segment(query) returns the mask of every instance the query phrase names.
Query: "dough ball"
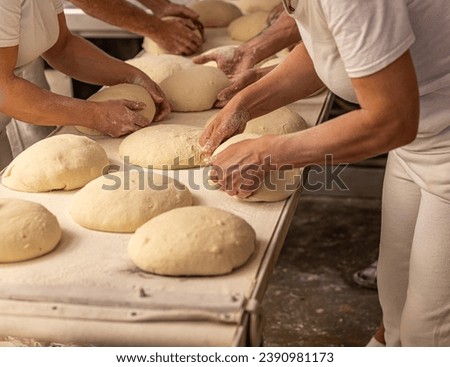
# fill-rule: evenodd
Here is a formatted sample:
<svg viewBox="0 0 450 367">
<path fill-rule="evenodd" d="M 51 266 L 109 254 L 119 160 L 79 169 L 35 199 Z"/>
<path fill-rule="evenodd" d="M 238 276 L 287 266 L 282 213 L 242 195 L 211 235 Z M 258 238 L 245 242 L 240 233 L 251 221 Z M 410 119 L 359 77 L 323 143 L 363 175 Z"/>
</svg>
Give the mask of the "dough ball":
<svg viewBox="0 0 450 367">
<path fill-rule="evenodd" d="M 165 169 L 183 169 L 202 166 L 204 164 L 201 158 L 201 148 L 198 141 L 200 136 L 203 132 L 203 128 L 182 125 L 170 124 L 162 124 L 147 127 L 133 133 L 125 138 L 119 146 L 119 153 L 122 158 L 132 164 L 146 168 Z"/>
<path fill-rule="evenodd" d="M 204 0 L 195 2 L 188 6 L 194 11 L 199 14 L 199 20 L 206 28 L 213 27 L 226 27 L 235 19 L 243 15 L 242 14 L 241 10 L 235 5 L 224 1 L 216 0 Z"/>
<path fill-rule="evenodd" d="M 21 261 L 32 259 L 48 253 L 56 247 L 61 238 L 62 232 L 56 217 L 42 205 L 29 201 L 14 199 L 8 199 L 0 198 L 0 263 L 5 263 Z"/>
<path fill-rule="evenodd" d="M 259 117 L 251 120 L 248 122 L 244 133 L 252 133 L 262 135 L 268 135 L 272 134 L 279 135 L 293 133 L 306 129 L 307 125 L 304 119 L 297 113 L 286 107 L 282 107 L 265 115 Z"/>
<path fill-rule="evenodd" d="M 143 102 L 147 105 L 143 110 L 138 112 L 141 115 L 150 121 L 152 121 L 156 112 L 156 107 L 152 98 L 146 90 L 141 86 L 133 84 L 119 84 L 109 87 L 104 88 L 90 96 L 87 101 L 100 102 L 109 100 L 126 99 L 139 102 Z M 87 135 L 101 135 L 103 134 L 94 129 L 87 128 L 82 126 L 76 126 L 77 130 Z"/>
<path fill-rule="evenodd" d="M 273 8 L 281 3 L 281 0 L 239 0 L 238 3 L 238 7 L 245 13 L 251 13 L 255 12 L 260 11 L 270 12 Z"/>
<path fill-rule="evenodd" d="M 164 275 L 178 276 L 219 275 L 228 273 L 247 262 L 255 249 L 256 235 L 252 227 L 243 219 L 223 210 L 211 207 L 198 206 L 175 209 L 163 214 L 151 220 L 139 228 L 130 240 L 128 250 L 129 255 L 134 264 L 142 270 L 148 272 Z"/>
<path fill-rule="evenodd" d="M 99 177 L 88 184 L 73 196 L 70 208 L 70 214 L 77 223 L 86 228 L 106 232 L 133 232 L 144 223 L 156 216 L 169 210 L 180 207 L 192 205 L 192 195 L 185 186 L 171 178 L 147 171 L 134 169 L 130 170 L 112 173 Z"/>
<path fill-rule="evenodd" d="M 163 55 L 157 56 L 145 54 L 143 56 L 128 60 L 125 62 L 136 67 L 145 73 L 155 82 L 159 84 L 165 79 L 178 71 L 194 66 L 194 63 L 189 59 L 182 56 L 172 55 Z"/>
<path fill-rule="evenodd" d="M 275 170 L 270 172 L 270 174 L 266 175 L 259 189 L 249 197 L 243 200 L 253 202 L 273 202 L 287 199 L 291 195 L 299 188 L 301 169 L 291 169 L 289 170 Z M 261 135 L 255 134 L 242 133 L 231 138 L 218 147 L 213 154 L 214 157 L 233 144 L 249 139 L 255 139 L 261 137 Z"/>
<path fill-rule="evenodd" d="M 196 65 L 191 68 L 179 71 L 167 78 L 159 85 L 170 102 L 173 111 L 182 112 L 193 112 L 207 110 L 211 109 L 217 99 L 217 96 L 220 91 L 229 86 L 230 82 L 226 75 L 219 69 L 214 67 L 201 65 Z"/>
<path fill-rule="evenodd" d="M 245 42 L 251 39 L 263 31 L 267 26 L 267 20 L 269 13 L 262 11 L 257 12 L 253 13 L 242 16 L 232 21 L 228 27 L 228 35 L 233 39 L 238 41 Z"/>
<path fill-rule="evenodd" d="M 71 190 L 82 187 L 92 180 L 102 175 L 109 165 L 107 154 L 101 145 L 87 137 L 69 134 L 51 136 L 36 143 L 17 156 L 6 169 L 3 175 L 2 182 L 4 186 L 17 191 L 32 192 L 43 192 L 55 190 Z"/>
<path fill-rule="evenodd" d="M 248 121 L 244 133 L 264 135 L 282 135 L 297 132 L 306 129 L 307 125 L 304 119 L 297 113 L 286 107 L 281 107 L 281 108 L 259 117 Z M 206 126 L 210 124 L 215 118 L 217 114 L 214 115 L 206 121 Z"/>
<path fill-rule="evenodd" d="M 267 59 L 269 60 L 265 60 L 261 63 L 256 66 L 259 68 L 263 68 L 271 66 L 276 66 L 280 64 L 284 59 L 276 57 L 272 58 Z"/>
<path fill-rule="evenodd" d="M 157 56 L 160 55 L 170 54 L 172 53 L 165 49 L 160 46 L 151 38 L 147 36 L 145 36 L 143 42 L 142 47 L 148 54 Z M 194 22 L 196 25 L 198 29 L 196 30 L 196 34 L 204 40 L 203 27 L 202 23 L 196 24 L 199 22 Z M 168 20 L 178 18 L 173 16 L 169 16 L 167 17 L 163 17 L 162 20 Z"/>
</svg>

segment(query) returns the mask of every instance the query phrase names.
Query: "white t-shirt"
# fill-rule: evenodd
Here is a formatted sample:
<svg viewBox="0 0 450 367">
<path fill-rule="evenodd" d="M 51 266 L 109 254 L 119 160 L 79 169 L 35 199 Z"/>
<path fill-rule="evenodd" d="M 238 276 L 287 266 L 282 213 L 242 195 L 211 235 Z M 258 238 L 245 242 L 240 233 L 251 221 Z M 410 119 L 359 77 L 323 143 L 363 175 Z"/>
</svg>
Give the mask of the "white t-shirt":
<svg viewBox="0 0 450 367">
<path fill-rule="evenodd" d="M 63 11 L 63 6 L 61 0 L 0 0 L 0 47 L 6 47 L 19 46 L 16 68 L 26 65 L 34 60 L 50 48 L 56 43 L 59 33 L 59 28 L 57 15 Z"/>
<path fill-rule="evenodd" d="M 318 75 L 328 88 L 337 95 L 349 101 L 358 103 L 350 79 L 367 76 L 379 71 L 397 59 L 410 48 L 418 79 L 421 97 L 440 90 L 448 96 L 450 89 L 450 4 L 448 0 L 294 0 L 295 11 L 290 12 L 297 22 L 304 43 L 314 63 Z M 437 132 L 450 126 L 450 102 L 444 106 L 433 98 L 421 98 L 421 110 L 445 109 L 449 118 L 437 121 L 432 128 L 426 125 L 427 116 L 422 112 L 420 131 L 432 130 Z"/>
</svg>

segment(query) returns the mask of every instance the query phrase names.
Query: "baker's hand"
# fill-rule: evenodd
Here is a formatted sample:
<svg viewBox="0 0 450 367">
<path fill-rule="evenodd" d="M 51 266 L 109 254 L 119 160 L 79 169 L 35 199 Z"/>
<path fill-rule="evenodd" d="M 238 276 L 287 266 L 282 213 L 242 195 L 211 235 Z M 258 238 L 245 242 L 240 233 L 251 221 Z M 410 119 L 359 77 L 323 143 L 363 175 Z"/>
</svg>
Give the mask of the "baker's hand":
<svg viewBox="0 0 450 367">
<path fill-rule="evenodd" d="M 135 79 L 135 84 L 139 85 L 145 88 L 155 102 L 156 111 L 154 121 L 160 121 L 166 117 L 170 112 L 170 105 L 164 93 L 160 87 L 151 79 L 145 75 L 141 77 Z"/>
<path fill-rule="evenodd" d="M 204 157 L 210 157 L 212 154 L 222 142 L 234 135 L 243 132 L 247 123 L 251 118 L 249 112 L 243 107 L 237 107 L 236 109 L 230 108 L 223 108 L 216 116 L 216 117 L 205 129 L 199 140 L 199 142 L 202 147 Z"/>
<path fill-rule="evenodd" d="M 234 75 L 229 78 L 231 83 L 228 87 L 224 89 L 218 94 L 216 104 L 215 102 L 215 107 L 221 108 L 225 106 L 233 96 L 246 87 L 260 79 L 263 76 L 274 68 L 270 67 L 269 68 L 255 69 L 251 68 L 240 73 Z"/>
<path fill-rule="evenodd" d="M 171 19 L 165 19 L 161 21 L 161 26 L 157 33 L 151 35 L 152 40 L 158 44 L 162 48 L 173 54 L 180 55 L 190 55 L 197 51 L 203 43 L 203 38 L 197 33 L 199 32 L 198 23 L 196 23 L 192 20 L 187 18 L 173 18 Z"/>
<path fill-rule="evenodd" d="M 219 51 L 202 54 L 193 58 L 192 61 L 198 64 L 202 64 L 206 63 L 210 61 L 214 61 L 217 63 L 217 67 L 229 76 L 242 72 L 254 66 L 254 61 L 252 57 L 246 52 L 245 52 L 238 47 L 224 53 Z"/>
<path fill-rule="evenodd" d="M 91 104 L 92 110 L 94 111 L 91 124 L 83 125 L 116 138 L 117 137 L 131 133 L 141 128 L 149 125 L 152 122 L 137 113 L 145 108 L 145 103 L 132 101 L 130 100 L 123 99 L 119 100 L 112 100 L 100 102 L 86 102 Z"/>
<path fill-rule="evenodd" d="M 270 153 L 266 150 L 269 145 L 267 136 L 255 139 L 249 139 L 233 144 L 218 154 L 217 156 L 213 157 L 210 163 L 211 169 L 209 173 L 210 179 L 213 182 L 229 195 L 234 196 L 236 195 L 241 198 L 247 198 L 260 188 L 263 184 L 265 175 L 269 174 L 271 170 L 275 169 L 270 162 Z"/>
</svg>

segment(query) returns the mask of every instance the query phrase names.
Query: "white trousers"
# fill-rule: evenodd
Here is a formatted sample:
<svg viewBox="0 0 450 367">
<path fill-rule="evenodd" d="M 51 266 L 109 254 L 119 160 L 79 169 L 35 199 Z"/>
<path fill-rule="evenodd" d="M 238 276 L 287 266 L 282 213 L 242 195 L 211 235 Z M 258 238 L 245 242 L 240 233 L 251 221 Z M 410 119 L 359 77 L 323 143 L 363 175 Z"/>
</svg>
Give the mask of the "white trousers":
<svg viewBox="0 0 450 367">
<path fill-rule="evenodd" d="M 438 148 L 419 153 L 401 148 L 390 152 L 386 168 L 383 195 L 381 241 L 378 268 L 378 287 L 385 328 L 385 338 L 388 346 L 450 346 L 450 147 L 450 131 L 443 133 L 439 140 L 447 144 L 435 144 Z"/>
</svg>

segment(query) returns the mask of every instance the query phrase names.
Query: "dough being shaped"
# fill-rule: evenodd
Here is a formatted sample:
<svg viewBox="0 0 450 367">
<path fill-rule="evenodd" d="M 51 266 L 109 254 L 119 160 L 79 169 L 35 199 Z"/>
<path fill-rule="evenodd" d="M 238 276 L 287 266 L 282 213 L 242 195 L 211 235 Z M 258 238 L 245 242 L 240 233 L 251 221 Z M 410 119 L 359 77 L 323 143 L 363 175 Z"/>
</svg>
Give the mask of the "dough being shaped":
<svg viewBox="0 0 450 367">
<path fill-rule="evenodd" d="M 238 3 L 238 7 L 245 13 L 253 13 L 258 11 L 262 11 L 269 12 L 276 6 L 280 4 L 282 2 L 279 0 L 239 0 Z"/>
<path fill-rule="evenodd" d="M 32 259 L 48 253 L 56 247 L 61 238 L 62 232 L 56 217 L 42 205 L 34 202 L 15 199 L 8 199 L 0 198 L 0 263 L 5 263 L 22 261 Z"/>
<path fill-rule="evenodd" d="M 199 14 L 199 21 L 203 24 L 205 28 L 220 27 L 226 27 L 235 19 L 243 15 L 241 11 L 236 5 L 223 1 L 217 0 L 204 0 L 195 2 L 188 6 L 194 11 Z"/>
<path fill-rule="evenodd" d="M 198 141 L 204 130 L 201 128 L 189 126 L 172 124 L 162 124 L 147 127 L 133 133 L 126 137 L 119 146 L 119 153 L 122 158 L 126 162 L 146 168 L 163 169 L 184 169 L 202 166 L 204 165 L 201 155 L 202 151 Z"/>
<path fill-rule="evenodd" d="M 175 208 L 192 205 L 192 196 L 189 190 L 179 182 L 171 178 L 148 171 L 132 169 L 125 171 L 112 173 L 99 177 L 88 184 L 74 195 L 70 207 L 70 213 L 73 219 L 80 225 L 86 228 L 100 231 L 130 233 L 155 216 Z"/>
<path fill-rule="evenodd" d="M 160 55 L 171 54 L 169 51 L 165 49 L 160 46 L 151 38 L 147 36 L 145 38 L 144 36 L 142 47 L 144 51 L 151 55 L 155 55 L 156 56 Z M 198 24 L 195 22 L 194 23 L 197 27 L 197 31 L 196 29 L 195 33 L 204 40 L 203 27 L 202 23 Z M 178 18 L 173 16 L 169 16 L 167 17 L 163 17 L 162 20 L 168 20 Z"/>
<path fill-rule="evenodd" d="M 178 71 L 192 67 L 194 64 L 191 60 L 185 57 L 176 55 L 161 55 L 157 56 L 145 54 L 143 56 L 128 60 L 125 62 L 136 67 L 145 73 L 155 82 L 159 84 L 165 79 Z"/>
<path fill-rule="evenodd" d="M 282 107 L 278 109 L 257 118 L 248 121 L 245 129 L 243 133 L 257 134 L 262 135 L 282 135 L 297 132 L 306 129 L 307 125 L 302 116 L 286 107 Z M 206 126 L 210 124 L 214 120 L 217 114 L 207 120 Z"/>
<path fill-rule="evenodd" d="M 196 65 L 191 68 L 179 71 L 175 73 L 163 80 L 160 86 L 169 101 L 173 111 L 180 112 L 192 112 L 209 110 L 214 107 L 218 93 L 230 85 L 230 81 L 223 71 L 212 66 Z"/>
<path fill-rule="evenodd" d="M 106 153 L 101 145 L 88 137 L 69 134 L 63 134 L 50 137 L 36 143 L 18 155 L 5 170 L 2 179 L 3 185 L 16 191 L 33 192 L 43 192 L 55 190 L 71 190 L 79 188 L 101 175 L 109 166 L 109 161 Z"/>
<path fill-rule="evenodd" d="M 299 188 L 301 169 L 290 169 L 286 170 L 274 170 L 269 173 L 271 174 L 266 175 L 258 190 L 249 197 L 241 200 L 253 202 L 273 202 L 287 199 L 290 196 Z M 220 145 L 212 155 L 216 156 L 233 144 L 249 139 L 255 139 L 261 137 L 261 135 L 255 134 L 242 133 L 235 136 Z"/>
<path fill-rule="evenodd" d="M 241 16 L 230 23 L 227 30 L 229 36 L 233 39 L 238 41 L 245 42 L 251 39 L 263 31 L 267 26 L 267 20 L 269 13 L 262 11 L 257 12 Z"/>
<path fill-rule="evenodd" d="M 254 251 L 256 239 L 255 231 L 244 219 L 223 210 L 211 207 L 201 206 L 196 206 L 176 209 L 165 213 L 151 220 L 139 228 L 129 241 L 128 254 L 135 265 L 143 271 L 164 275 L 179 276 L 219 275 L 228 273 L 246 263 Z"/>
<path fill-rule="evenodd" d="M 225 88 L 230 85 L 230 81 L 225 74 L 219 69 L 214 67 L 201 65 L 196 65 L 190 68 L 176 72 L 162 82 L 160 86 L 169 101 L 173 111 L 182 112 L 193 112 L 207 110 L 211 109 L 216 101 L 218 93 Z"/>
<path fill-rule="evenodd" d="M 133 84 L 127 84 L 124 83 L 104 88 L 90 96 L 87 101 L 100 102 L 110 100 L 126 99 L 139 102 L 143 102 L 147 105 L 143 110 L 138 112 L 141 115 L 152 122 L 156 112 L 156 107 L 152 98 L 146 90 L 141 86 Z M 94 129 L 87 128 L 82 126 L 76 126 L 77 130 L 87 135 L 101 135 L 103 134 Z"/>
</svg>

